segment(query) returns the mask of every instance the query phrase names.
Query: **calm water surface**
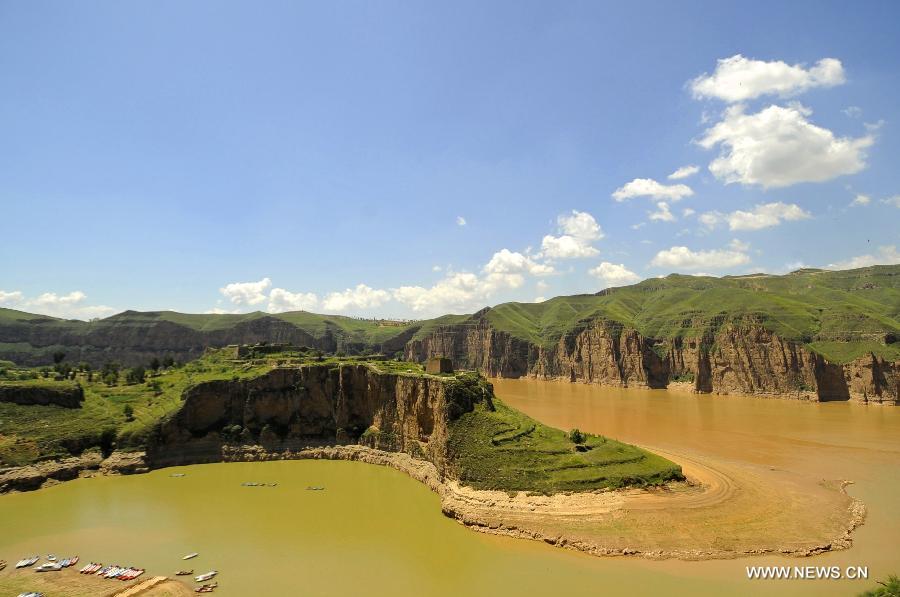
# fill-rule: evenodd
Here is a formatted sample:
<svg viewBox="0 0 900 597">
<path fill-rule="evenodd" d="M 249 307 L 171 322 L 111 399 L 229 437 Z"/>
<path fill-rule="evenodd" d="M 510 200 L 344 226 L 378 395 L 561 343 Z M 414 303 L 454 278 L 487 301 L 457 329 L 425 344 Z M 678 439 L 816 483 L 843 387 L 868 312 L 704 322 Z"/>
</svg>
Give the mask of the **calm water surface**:
<svg viewBox="0 0 900 597">
<path fill-rule="evenodd" d="M 350 462 L 291 461 L 287 462 L 216 464 L 174 468 L 131 477 L 83 479 L 32 493 L 0 496 L 0 558 L 14 561 L 28 553 L 80 554 L 83 559 L 145 566 L 152 573 L 171 574 L 182 567 L 181 555 L 196 550 L 202 555 L 189 563 L 198 572 L 220 569 L 220 595 L 339 595 L 364 591 L 367 596 L 434 595 L 659 594 L 855 594 L 875 583 L 839 581 L 746 581 L 744 568 L 748 564 L 798 563 L 796 559 L 760 558 L 708 562 L 650 561 L 622 558 L 600 559 L 535 543 L 474 533 L 441 515 L 438 498 L 420 484 L 391 469 Z M 624 390 L 550 382 L 497 380 L 496 391 L 508 403 L 549 424 L 566 429 L 575 427 L 694 457 L 709 453 L 751 463 L 775 466 L 801 474 L 856 480 L 851 491 L 871 508 L 866 525 L 855 533 L 856 545 L 850 550 L 799 562 L 820 565 L 868 565 L 873 579 L 900 570 L 900 514 L 900 410 L 841 404 L 804 404 L 789 401 L 710 397 L 667 391 Z M 241 487 L 244 481 L 278 482 L 278 487 Z M 310 485 L 327 487 L 324 491 L 306 491 Z"/>
</svg>

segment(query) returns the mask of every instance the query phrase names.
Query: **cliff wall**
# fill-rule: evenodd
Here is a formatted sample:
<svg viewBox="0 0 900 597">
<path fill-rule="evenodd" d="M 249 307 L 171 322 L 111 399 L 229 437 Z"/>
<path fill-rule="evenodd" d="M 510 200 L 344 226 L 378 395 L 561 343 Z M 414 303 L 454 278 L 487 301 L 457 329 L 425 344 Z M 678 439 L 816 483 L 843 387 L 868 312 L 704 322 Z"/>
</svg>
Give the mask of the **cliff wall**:
<svg viewBox="0 0 900 597">
<path fill-rule="evenodd" d="M 408 360 L 422 361 L 430 357 L 445 356 L 452 358 L 457 367 L 479 369 L 491 376 L 516 378 L 524 376 L 623 386 L 663 388 L 673 381 L 689 381 L 696 392 L 728 394 L 757 394 L 825 401 L 848 400 L 896 404 L 900 398 L 900 362 L 887 361 L 871 353 L 848 364 L 829 363 L 824 357 L 805 348 L 802 344 L 781 338 L 753 319 L 734 322 L 686 322 L 687 333 L 672 339 L 647 338 L 637 331 L 608 320 L 599 319 L 583 322 L 548 346 L 530 343 L 493 328 L 486 317 L 473 324 L 440 326 L 427 336 L 409 341 L 404 354 Z"/>
<path fill-rule="evenodd" d="M 51 385 L 38 383 L 34 384 L 26 382 L 6 382 L 0 384 L 0 401 L 22 405 L 54 405 L 69 408 L 79 408 L 84 400 L 84 390 L 79 384 L 72 382 L 62 382 Z"/>
<path fill-rule="evenodd" d="M 183 407 L 156 428 L 147 445 L 147 458 L 151 467 L 221 460 L 230 445 L 259 445 L 271 452 L 296 451 L 307 447 L 357 443 L 384 450 L 404 452 L 430 460 L 441 472 L 445 469 L 448 422 L 471 410 L 479 396 L 459 380 L 447 381 L 434 377 L 418 377 L 378 372 L 366 365 L 323 365 L 276 369 L 252 380 L 216 381 L 199 384 L 186 392 Z"/>
</svg>

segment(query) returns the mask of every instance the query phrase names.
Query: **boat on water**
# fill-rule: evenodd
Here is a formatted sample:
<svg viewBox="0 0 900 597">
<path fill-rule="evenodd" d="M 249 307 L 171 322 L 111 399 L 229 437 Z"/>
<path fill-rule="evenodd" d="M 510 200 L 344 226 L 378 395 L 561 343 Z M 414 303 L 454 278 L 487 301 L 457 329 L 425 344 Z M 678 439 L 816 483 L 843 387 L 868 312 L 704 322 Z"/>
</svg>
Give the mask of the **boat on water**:
<svg viewBox="0 0 900 597">
<path fill-rule="evenodd" d="M 175 576 L 189 576 L 194 574 L 194 570 L 192 569 L 190 570 L 182 570 L 177 572 Z"/>
<path fill-rule="evenodd" d="M 194 552 L 183 556 L 182 560 L 188 560 L 196 557 L 200 554 L 196 552 Z"/>
<path fill-rule="evenodd" d="M 39 556 L 35 555 L 35 556 L 24 558 L 18 562 L 17 561 L 16 567 L 17 569 L 31 566 L 39 560 Z"/>
<path fill-rule="evenodd" d="M 211 593 L 217 588 L 218 584 L 217 581 L 213 583 L 205 584 L 195 589 L 195 592 L 200 593 Z"/>
<path fill-rule="evenodd" d="M 217 571 L 214 570 L 194 577 L 196 582 L 204 582 L 211 579 L 217 575 Z"/>
<path fill-rule="evenodd" d="M 44 597 L 44 593 L 33 592 L 30 592 L 26 593 L 21 593 L 17 596 L 19 597 Z"/>
<path fill-rule="evenodd" d="M 320 486 L 308 486 L 307 485 L 306 490 L 311 491 L 321 491 L 325 489 L 324 487 Z"/>
<path fill-rule="evenodd" d="M 7 562 L 4 560 L 0 560 L 0 571 L 2 571 L 7 566 Z"/>
<path fill-rule="evenodd" d="M 47 554 L 49 555 L 47 557 L 48 561 L 53 562 L 57 560 L 56 556 L 52 554 Z"/>
<path fill-rule="evenodd" d="M 49 562 L 39 566 L 35 568 L 35 572 L 40 572 L 59 571 L 63 569 L 63 567 L 61 564 L 54 562 Z"/>
<path fill-rule="evenodd" d="M 174 473 L 170 474 L 170 477 L 184 477 L 185 475 L 185 473 Z"/>
<path fill-rule="evenodd" d="M 80 569 L 78 573 L 85 574 L 91 574 L 95 572 L 101 568 L 103 564 L 91 562 Z"/>
</svg>

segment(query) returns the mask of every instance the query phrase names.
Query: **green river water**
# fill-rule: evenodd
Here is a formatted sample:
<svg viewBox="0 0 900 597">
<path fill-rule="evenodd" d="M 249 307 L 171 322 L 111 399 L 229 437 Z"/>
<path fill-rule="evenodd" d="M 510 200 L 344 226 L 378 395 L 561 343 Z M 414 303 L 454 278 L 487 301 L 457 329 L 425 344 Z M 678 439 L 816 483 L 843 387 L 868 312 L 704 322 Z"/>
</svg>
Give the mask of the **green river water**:
<svg viewBox="0 0 900 597">
<path fill-rule="evenodd" d="M 441 515 L 437 495 L 396 470 L 353 462 L 311 461 L 217 464 L 172 468 L 134 476 L 82 479 L 34 492 L 0 497 L 0 558 L 14 562 L 29 553 L 79 554 L 83 560 L 140 565 L 153 574 L 171 574 L 183 567 L 182 554 L 201 552 L 189 565 L 197 571 L 220 570 L 218 595 L 451 595 L 648 594 L 735 595 L 756 594 L 853 595 L 874 585 L 874 580 L 900 569 L 900 410 L 844 404 L 817 405 L 778 400 L 709 397 L 666 391 L 616 390 L 594 386 L 504 379 L 496 383 L 499 397 L 551 425 L 607 433 L 620 439 L 701 456 L 705 450 L 737 459 L 774 461 L 816 475 L 821 470 L 858 481 L 851 492 L 869 505 L 868 522 L 856 532 L 854 548 L 802 561 L 817 565 L 856 564 L 870 567 L 870 581 L 747 581 L 745 571 L 747 564 L 798 563 L 796 559 L 771 557 L 696 562 L 650 561 L 632 558 L 598 558 L 529 541 L 479 534 Z M 244 481 L 277 482 L 277 487 L 241 487 Z M 307 486 L 324 486 L 324 491 L 308 491 Z"/>
</svg>

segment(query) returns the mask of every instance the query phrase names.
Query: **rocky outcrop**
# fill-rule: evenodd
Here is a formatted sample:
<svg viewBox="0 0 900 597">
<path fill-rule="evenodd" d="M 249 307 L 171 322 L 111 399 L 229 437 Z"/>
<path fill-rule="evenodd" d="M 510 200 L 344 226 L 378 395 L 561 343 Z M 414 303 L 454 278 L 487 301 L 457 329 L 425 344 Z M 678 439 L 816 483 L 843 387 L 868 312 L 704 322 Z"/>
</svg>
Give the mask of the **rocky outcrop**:
<svg viewBox="0 0 900 597">
<path fill-rule="evenodd" d="M 847 364 L 830 363 L 822 356 L 805 348 L 803 344 L 782 338 L 765 327 L 764 322 L 751 318 L 734 321 L 686 321 L 680 334 L 674 338 L 649 338 L 616 322 L 602 319 L 585 320 L 549 346 L 530 343 L 493 328 L 486 317 L 481 316 L 468 323 L 439 326 L 428 335 L 408 342 L 405 355 L 408 360 L 421 361 L 440 355 L 451 358 L 457 367 L 480 369 L 491 376 L 515 378 L 525 376 L 622 386 L 661 388 L 674 381 L 689 381 L 697 392 L 727 394 L 754 394 L 822 401 L 847 400 L 897 404 L 900 392 L 900 363 L 887 361 L 871 354 Z"/>
<path fill-rule="evenodd" d="M 41 462 L 24 466 L 0 469 L 0 494 L 16 491 L 30 491 L 81 477 L 91 476 L 97 474 L 127 474 L 148 472 L 143 452 L 115 452 L 104 458 L 100 451 L 87 451 L 80 455 L 64 459 Z"/>
<path fill-rule="evenodd" d="M 446 465 L 446 445 L 448 438 L 448 423 L 471 409 L 481 396 L 463 381 L 424 376 L 411 376 L 379 372 L 366 364 L 322 365 L 278 368 L 254 379 L 206 382 L 195 386 L 185 393 L 183 406 L 155 429 L 148 443 L 147 454 L 152 467 L 223 460 L 223 451 L 234 445 L 259 445 L 271 452 L 294 451 L 309 447 L 343 444 L 360 444 L 384 450 L 402 452 L 426 459 L 443 471 Z"/>
<path fill-rule="evenodd" d="M 79 384 L 72 382 L 44 383 L 20 382 L 0 383 L 0 401 L 22 405 L 54 405 L 69 408 L 79 408 L 84 400 L 84 390 Z"/>
</svg>

